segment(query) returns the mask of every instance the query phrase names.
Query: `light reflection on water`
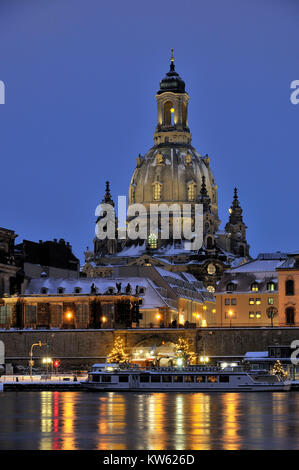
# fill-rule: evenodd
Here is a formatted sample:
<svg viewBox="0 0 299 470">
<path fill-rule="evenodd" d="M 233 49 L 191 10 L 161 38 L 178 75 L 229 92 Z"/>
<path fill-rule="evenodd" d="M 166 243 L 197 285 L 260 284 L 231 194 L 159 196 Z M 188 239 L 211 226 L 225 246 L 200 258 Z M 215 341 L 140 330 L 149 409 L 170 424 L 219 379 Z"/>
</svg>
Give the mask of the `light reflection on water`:
<svg viewBox="0 0 299 470">
<path fill-rule="evenodd" d="M 183 450 L 236 449 L 299 449 L 299 394 L 295 392 L 289 393 L 149 393 L 121 393 L 55 392 L 46 391 L 42 392 L 5 392 L 0 394 L 0 449 L 29 449 L 52 450 L 92 449 L 105 450 L 145 449 L 149 450 L 172 449 Z"/>
</svg>

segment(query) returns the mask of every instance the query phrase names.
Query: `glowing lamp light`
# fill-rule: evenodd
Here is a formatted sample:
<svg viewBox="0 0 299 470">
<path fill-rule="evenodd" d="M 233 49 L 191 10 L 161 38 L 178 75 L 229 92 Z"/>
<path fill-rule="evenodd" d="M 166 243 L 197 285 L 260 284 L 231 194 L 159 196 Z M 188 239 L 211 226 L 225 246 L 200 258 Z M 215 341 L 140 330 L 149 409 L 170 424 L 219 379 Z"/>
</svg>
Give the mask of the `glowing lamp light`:
<svg viewBox="0 0 299 470">
<path fill-rule="evenodd" d="M 174 108 L 173 107 L 170 109 L 171 113 L 174 113 Z"/>
<path fill-rule="evenodd" d="M 205 304 L 203 307 L 204 312 L 206 309 L 207 311 L 207 306 Z"/>
<path fill-rule="evenodd" d="M 212 313 L 216 313 L 216 309 L 214 309 L 213 308 Z"/>
<path fill-rule="evenodd" d="M 178 358 L 177 361 L 177 365 L 178 367 L 182 367 L 183 365 L 183 359 L 182 358 Z"/>
<path fill-rule="evenodd" d="M 159 314 L 157 314 L 156 317 L 157 320 L 160 320 L 161 319 L 161 315 Z"/>
<path fill-rule="evenodd" d="M 101 320 L 104 324 L 107 320 L 107 319 L 104 315 L 101 319 Z"/>
<path fill-rule="evenodd" d="M 200 362 L 203 363 L 208 363 L 209 361 L 209 357 L 205 356 L 201 356 L 200 358 Z"/>
<path fill-rule="evenodd" d="M 42 363 L 45 364 L 50 364 L 52 361 L 53 360 L 49 357 L 45 357 L 42 359 Z"/>
<path fill-rule="evenodd" d="M 72 312 L 68 312 L 66 313 L 66 317 L 69 321 L 71 319 L 73 315 L 72 316 Z"/>
<path fill-rule="evenodd" d="M 202 327 L 207 327 L 207 322 L 204 318 L 202 321 Z"/>
</svg>

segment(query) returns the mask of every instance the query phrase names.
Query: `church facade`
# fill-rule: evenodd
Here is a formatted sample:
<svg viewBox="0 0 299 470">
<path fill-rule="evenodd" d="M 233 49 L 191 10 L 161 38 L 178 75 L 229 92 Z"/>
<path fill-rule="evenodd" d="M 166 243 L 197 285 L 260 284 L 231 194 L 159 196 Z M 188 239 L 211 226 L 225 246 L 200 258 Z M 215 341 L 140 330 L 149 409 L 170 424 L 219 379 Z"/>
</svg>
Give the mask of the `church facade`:
<svg viewBox="0 0 299 470">
<path fill-rule="evenodd" d="M 129 186 L 129 205 L 142 204 L 150 214 L 151 204 L 166 205 L 170 208 L 174 205 L 183 215 L 183 208 L 188 204 L 191 209 L 191 228 L 195 226 L 194 221 L 195 205 L 202 204 L 202 246 L 198 249 L 186 249 L 185 239 L 177 239 L 174 229 L 175 213 L 169 212 L 169 234 L 166 238 L 162 236 L 161 219 L 159 219 L 158 232 L 151 232 L 149 219 L 146 223 L 148 227 L 146 238 L 133 240 L 128 237 L 124 239 L 94 239 L 93 251 L 86 251 L 83 271 L 88 276 L 111 276 L 114 266 L 156 266 L 174 272 L 189 272 L 202 282 L 211 293 L 215 292 L 216 285 L 225 270 L 250 259 L 249 248 L 246 238 L 246 226 L 244 222 L 236 188 L 235 187 L 232 204 L 229 210 L 229 219 L 223 231 L 219 229 L 218 203 L 217 186 L 211 169 L 209 156 L 200 154 L 191 144 L 192 138 L 188 121 L 189 96 L 185 89 L 185 83 L 176 71 L 172 52 L 169 71 L 160 82 L 160 87 L 156 95 L 157 109 L 157 122 L 154 134 L 154 146 L 143 156 L 139 154 Z M 109 181 L 107 182 L 105 194 L 102 203 L 114 205 L 110 191 Z"/>
</svg>

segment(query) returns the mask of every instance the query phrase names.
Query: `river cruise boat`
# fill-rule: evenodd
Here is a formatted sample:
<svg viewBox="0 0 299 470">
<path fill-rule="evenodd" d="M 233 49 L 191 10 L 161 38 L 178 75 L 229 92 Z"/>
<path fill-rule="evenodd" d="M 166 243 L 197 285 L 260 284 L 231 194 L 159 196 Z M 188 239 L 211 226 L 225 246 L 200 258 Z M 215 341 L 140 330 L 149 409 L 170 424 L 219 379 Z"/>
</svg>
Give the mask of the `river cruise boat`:
<svg viewBox="0 0 299 470">
<path fill-rule="evenodd" d="M 201 366 L 192 366 L 181 368 L 163 368 L 141 369 L 137 367 L 120 367 L 113 365 L 94 364 L 91 371 L 88 375 L 87 381 L 81 383 L 85 389 L 99 391 L 150 391 L 154 392 L 167 391 L 197 391 L 202 392 L 219 391 L 223 392 L 228 391 L 236 392 L 243 391 L 286 391 L 290 390 L 290 384 L 279 380 L 277 376 L 271 374 L 267 371 L 262 370 L 254 371 L 245 371 L 240 367 L 229 367 L 225 368 Z"/>
</svg>

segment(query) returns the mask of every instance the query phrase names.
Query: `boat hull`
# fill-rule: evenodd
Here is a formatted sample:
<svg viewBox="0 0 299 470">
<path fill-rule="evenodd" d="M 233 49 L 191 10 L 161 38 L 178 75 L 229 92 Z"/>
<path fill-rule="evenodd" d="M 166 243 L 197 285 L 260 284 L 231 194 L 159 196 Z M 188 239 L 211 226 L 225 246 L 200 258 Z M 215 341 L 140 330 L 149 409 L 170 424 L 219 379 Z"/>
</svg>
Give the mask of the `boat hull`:
<svg viewBox="0 0 299 470">
<path fill-rule="evenodd" d="M 185 392 L 286 392 L 290 390 L 291 386 L 286 384 L 272 385 L 263 385 L 263 384 L 233 387 L 218 386 L 212 387 L 203 386 L 199 387 L 161 387 L 157 388 L 146 386 L 148 387 L 121 387 L 115 384 L 115 386 L 111 385 L 106 385 L 84 382 L 86 383 L 82 383 L 83 388 L 90 391 L 96 391 L 109 392 L 113 391 L 120 392 Z"/>
</svg>

